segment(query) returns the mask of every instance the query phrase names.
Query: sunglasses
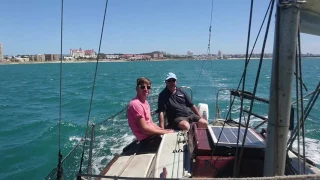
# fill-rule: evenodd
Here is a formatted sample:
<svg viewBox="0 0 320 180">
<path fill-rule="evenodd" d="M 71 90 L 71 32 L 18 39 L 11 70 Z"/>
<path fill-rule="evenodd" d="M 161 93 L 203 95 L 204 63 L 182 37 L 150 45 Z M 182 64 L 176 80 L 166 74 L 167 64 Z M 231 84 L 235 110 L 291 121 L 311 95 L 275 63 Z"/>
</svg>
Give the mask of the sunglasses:
<svg viewBox="0 0 320 180">
<path fill-rule="evenodd" d="M 147 87 L 148 90 L 151 89 L 151 86 L 139 85 L 139 87 L 140 89 L 145 90 Z"/>
<path fill-rule="evenodd" d="M 175 82 L 177 80 L 175 79 L 171 78 L 173 79 L 168 79 L 167 82 Z"/>
</svg>

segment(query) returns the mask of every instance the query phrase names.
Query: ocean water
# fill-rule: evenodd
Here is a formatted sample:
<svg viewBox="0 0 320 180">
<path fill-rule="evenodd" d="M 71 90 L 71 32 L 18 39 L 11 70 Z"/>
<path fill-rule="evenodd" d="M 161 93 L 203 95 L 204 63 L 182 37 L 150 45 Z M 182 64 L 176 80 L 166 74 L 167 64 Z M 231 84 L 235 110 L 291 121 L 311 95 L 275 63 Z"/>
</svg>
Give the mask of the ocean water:
<svg viewBox="0 0 320 180">
<path fill-rule="evenodd" d="M 0 121 L 1 125 L 0 132 L 0 179 L 44 179 L 57 164 L 58 160 L 59 138 L 58 130 L 59 112 L 59 89 L 60 77 L 59 64 L 21 64 L 19 65 L 0 65 Z M 127 62 L 99 63 L 89 124 L 101 122 L 123 109 L 126 105 L 135 95 L 135 83 L 137 78 L 143 76 L 150 78 L 152 82 L 152 88 L 151 95 L 156 95 L 165 87 L 164 80 L 165 76 L 169 71 L 177 74 L 179 87 L 183 85 L 191 87 L 193 91 L 193 98 L 195 105 L 201 102 L 209 104 L 209 118 L 211 122 L 215 114 L 215 108 L 216 94 L 219 89 L 237 88 L 244 66 L 244 60 L 234 60 L 196 61 L 178 60 L 176 61 L 148 62 Z M 62 113 L 61 136 L 61 149 L 64 156 L 78 143 L 85 133 L 88 116 L 95 67 L 95 63 L 64 63 L 62 77 Z M 95 159 L 99 169 L 116 154 L 121 152 L 122 148 L 134 139 L 130 131 L 125 118 L 115 119 L 108 120 L 99 130 L 103 135 L 97 136 L 98 150 L 104 153 Z M 311 114 L 314 118 L 309 118 L 306 123 L 307 156 L 320 166 L 320 124 L 319 120 L 320 114 L 320 103 L 317 101 Z M 303 79 L 308 88 L 308 92 L 313 91 L 320 79 L 320 59 L 303 59 Z M 271 60 L 265 60 L 261 72 L 257 95 L 268 99 L 271 76 Z M 246 79 L 246 90 L 252 91 L 258 64 L 258 60 L 251 60 Z M 221 91 L 219 98 L 220 115 L 225 116 L 228 109 L 229 95 L 227 91 Z M 254 112 L 267 116 L 267 105 L 257 103 L 253 108 Z M 240 103 L 235 101 L 233 119 L 239 118 L 236 113 Z M 252 118 L 253 123 L 258 119 Z"/>
</svg>

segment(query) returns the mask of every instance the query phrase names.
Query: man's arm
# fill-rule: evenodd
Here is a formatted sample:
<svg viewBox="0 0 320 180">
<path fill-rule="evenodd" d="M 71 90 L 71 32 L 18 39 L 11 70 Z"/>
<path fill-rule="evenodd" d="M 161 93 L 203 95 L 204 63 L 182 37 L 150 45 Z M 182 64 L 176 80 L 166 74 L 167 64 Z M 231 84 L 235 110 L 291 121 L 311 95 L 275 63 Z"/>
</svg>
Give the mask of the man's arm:
<svg viewBox="0 0 320 180">
<path fill-rule="evenodd" d="M 202 117 L 202 116 L 195 105 L 193 103 L 191 99 L 185 91 L 181 90 L 184 94 L 185 95 L 185 99 L 186 105 L 188 108 L 189 106 L 191 110 L 197 115 L 201 117 Z"/>
<path fill-rule="evenodd" d="M 159 112 L 158 118 L 160 126 L 160 128 L 163 128 L 164 130 L 164 113 L 163 112 Z"/>
<path fill-rule="evenodd" d="M 164 129 L 160 127 L 152 121 L 153 126 L 158 129 Z"/>
<path fill-rule="evenodd" d="M 158 116 L 159 124 L 160 128 L 163 128 L 164 130 L 164 112 L 166 108 L 165 107 L 164 96 L 161 92 L 158 98 L 158 110 L 157 108 Z"/>
<path fill-rule="evenodd" d="M 140 127 L 143 131 L 145 134 L 152 135 L 161 135 L 174 132 L 173 130 L 166 130 L 162 129 L 154 128 L 148 126 L 145 119 L 141 117 L 140 119 L 138 116 L 137 120 Z"/>
<path fill-rule="evenodd" d="M 202 116 L 199 112 L 196 106 L 194 104 L 191 108 L 191 109 L 195 114 L 200 116 L 201 118 Z"/>
</svg>

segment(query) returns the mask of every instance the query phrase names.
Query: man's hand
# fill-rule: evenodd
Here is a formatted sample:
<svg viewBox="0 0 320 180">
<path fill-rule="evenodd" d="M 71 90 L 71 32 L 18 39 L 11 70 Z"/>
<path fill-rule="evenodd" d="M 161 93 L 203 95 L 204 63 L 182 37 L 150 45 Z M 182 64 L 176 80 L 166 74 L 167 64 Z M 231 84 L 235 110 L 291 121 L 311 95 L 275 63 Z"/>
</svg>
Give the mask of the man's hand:
<svg viewBox="0 0 320 180">
<path fill-rule="evenodd" d="M 171 129 L 166 129 L 167 131 L 167 133 L 174 133 L 175 131 Z"/>
</svg>

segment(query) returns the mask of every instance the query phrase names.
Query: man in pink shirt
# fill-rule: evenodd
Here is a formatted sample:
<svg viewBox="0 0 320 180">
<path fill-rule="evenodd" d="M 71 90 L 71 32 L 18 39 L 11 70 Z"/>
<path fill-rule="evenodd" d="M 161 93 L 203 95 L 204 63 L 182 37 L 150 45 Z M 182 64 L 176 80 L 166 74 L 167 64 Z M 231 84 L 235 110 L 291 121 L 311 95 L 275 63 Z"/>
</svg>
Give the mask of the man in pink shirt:
<svg viewBox="0 0 320 180">
<path fill-rule="evenodd" d="M 159 135 L 161 135 L 174 132 L 175 131 L 161 128 L 152 121 L 152 118 L 148 101 L 146 100 L 151 90 L 151 82 L 148 78 L 142 77 L 137 79 L 137 87 L 136 85 L 137 96 L 133 99 L 130 102 L 128 106 L 127 116 L 128 118 L 128 123 L 133 133 L 136 137 L 138 141 L 142 142 L 147 140 L 154 135 L 158 135 L 158 136 L 155 137 L 160 137 Z M 161 142 L 161 137 L 160 139 Z"/>
</svg>

